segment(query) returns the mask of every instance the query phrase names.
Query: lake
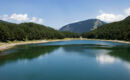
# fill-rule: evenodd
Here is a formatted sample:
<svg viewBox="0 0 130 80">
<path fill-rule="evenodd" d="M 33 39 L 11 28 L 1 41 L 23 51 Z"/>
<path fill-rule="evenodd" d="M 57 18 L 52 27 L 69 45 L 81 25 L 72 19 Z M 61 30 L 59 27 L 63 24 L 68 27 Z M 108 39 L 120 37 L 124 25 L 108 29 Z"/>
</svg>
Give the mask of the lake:
<svg viewBox="0 0 130 80">
<path fill-rule="evenodd" d="M 122 43 L 110 42 L 101 41 L 87 40 L 73 40 L 69 41 L 63 41 L 53 42 L 38 44 L 33 44 L 17 46 L 9 50 L 5 51 L 0 54 L 0 80 L 130 80 L 130 45 Z"/>
</svg>

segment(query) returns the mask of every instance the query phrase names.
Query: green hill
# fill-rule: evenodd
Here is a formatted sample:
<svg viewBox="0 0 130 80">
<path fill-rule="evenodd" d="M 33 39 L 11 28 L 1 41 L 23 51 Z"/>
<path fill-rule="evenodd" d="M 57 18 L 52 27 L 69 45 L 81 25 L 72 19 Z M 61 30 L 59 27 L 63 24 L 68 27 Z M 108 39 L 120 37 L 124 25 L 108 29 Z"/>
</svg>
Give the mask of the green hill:
<svg viewBox="0 0 130 80">
<path fill-rule="evenodd" d="M 85 38 L 90 38 L 105 39 L 120 40 L 130 40 L 130 16 L 125 19 L 121 21 L 117 22 L 115 22 L 103 25 L 100 27 L 96 29 L 86 33 L 84 33 L 81 35 Z"/>
<path fill-rule="evenodd" d="M 4 21 L 0 21 L 0 41 L 4 42 L 9 41 L 19 40 L 18 41 L 33 40 L 48 39 L 60 39 L 68 37 L 74 38 L 72 37 L 78 37 L 76 36 L 74 36 L 78 34 L 73 35 L 75 34 L 74 33 L 70 33 L 71 36 L 66 36 L 67 33 L 63 33 L 56 30 L 52 28 L 42 25 L 34 23 L 26 23 L 16 24 Z M 79 35 L 77 36 L 79 37 Z"/>
</svg>

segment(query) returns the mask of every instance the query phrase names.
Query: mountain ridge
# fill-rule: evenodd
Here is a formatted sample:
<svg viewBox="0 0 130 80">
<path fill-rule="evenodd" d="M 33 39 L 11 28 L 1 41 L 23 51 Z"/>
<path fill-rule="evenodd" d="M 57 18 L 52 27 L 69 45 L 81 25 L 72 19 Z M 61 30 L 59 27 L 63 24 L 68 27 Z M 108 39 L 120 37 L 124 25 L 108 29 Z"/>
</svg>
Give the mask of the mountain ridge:
<svg viewBox="0 0 130 80">
<path fill-rule="evenodd" d="M 104 22 L 98 19 L 89 19 L 87 20 L 81 21 L 73 23 L 71 23 L 67 25 L 66 25 L 59 29 L 59 31 L 68 31 L 78 33 L 88 32 L 97 28 L 104 24 L 106 24 L 106 22 Z"/>
</svg>

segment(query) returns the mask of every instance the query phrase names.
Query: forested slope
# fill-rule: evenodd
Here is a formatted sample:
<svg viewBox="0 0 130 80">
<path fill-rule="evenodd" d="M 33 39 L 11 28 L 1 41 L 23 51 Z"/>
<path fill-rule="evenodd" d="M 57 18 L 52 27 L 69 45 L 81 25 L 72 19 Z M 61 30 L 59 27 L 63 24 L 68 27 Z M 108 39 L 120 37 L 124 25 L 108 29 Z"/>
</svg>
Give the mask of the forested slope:
<svg viewBox="0 0 130 80">
<path fill-rule="evenodd" d="M 130 40 L 130 17 L 127 17 L 127 18 L 123 20 L 118 22 L 114 22 L 112 23 L 106 24 L 96 29 L 89 32 L 84 33 L 81 35 L 85 38 L 90 38 L 105 39 L 120 40 Z"/>
<path fill-rule="evenodd" d="M 71 37 L 71 38 L 75 37 L 75 35 L 77 35 L 76 37 L 79 37 L 79 35 L 72 33 L 71 32 L 70 36 L 66 36 L 67 33 L 64 33 L 63 35 L 63 33 L 49 27 L 42 25 L 34 23 L 26 23 L 16 24 L 3 21 L 1 21 L 0 24 L 0 41 L 4 42 L 9 41 L 19 40 L 18 41 L 33 40 L 48 39 L 62 39 L 67 37 Z"/>
</svg>

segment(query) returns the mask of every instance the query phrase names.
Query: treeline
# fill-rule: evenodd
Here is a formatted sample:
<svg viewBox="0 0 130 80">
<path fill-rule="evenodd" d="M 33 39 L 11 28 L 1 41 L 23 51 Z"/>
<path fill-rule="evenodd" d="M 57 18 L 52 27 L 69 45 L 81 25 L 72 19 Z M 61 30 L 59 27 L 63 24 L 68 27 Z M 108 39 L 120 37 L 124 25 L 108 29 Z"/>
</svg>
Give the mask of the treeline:
<svg viewBox="0 0 130 80">
<path fill-rule="evenodd" d="M 9 41 L 19 40 L 18 41 L 33 40 L 48 39 L 62 39 L 68 37 L 73 37 L 71 38 L 75 37 L 75 36 L 75 35 L 78 35 L 74 33 L 70 33 L 71 36 L 66 35 L 68 34 L 67 32 L 63 33 L 65 32 L 60 32 L 56 30 L 46 26 L 34 23 L 25 23 L 17 24 L 4 22 L 0 22 L 0 41 L 4 42 Z M 76 36 L 76 37 L 78 37 L 80 36 Z"/>
<path fill-rule="evenodd" d="M 127 17 L 127 18 L 121 21 L 112 23 L 106 24 L 102 26 L 97 29 L 91 31 L 87 33 L 83 33 L 82 36 L 82 37 L 86 38 L 90 38 L 105 39 L 120 40 L 129 40 L 130 42 L 130 17 Z"/>
<path fill-rule="evenodd" d="M 61 31 L 61 32 L 64 36 L 66 38 L 79 38 L 80 36 L 80 34 L 79 33 L 75 33 L 67 31 Z"/>
</svg>

